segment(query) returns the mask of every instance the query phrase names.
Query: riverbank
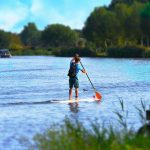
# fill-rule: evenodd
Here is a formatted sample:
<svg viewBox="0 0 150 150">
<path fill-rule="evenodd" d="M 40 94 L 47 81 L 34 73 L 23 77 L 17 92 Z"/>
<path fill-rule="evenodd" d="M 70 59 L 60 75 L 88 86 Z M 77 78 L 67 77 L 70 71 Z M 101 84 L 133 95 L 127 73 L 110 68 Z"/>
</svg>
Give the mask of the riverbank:
<svg viewBox="0 0 150 150">
<path fill-rule="evenodd" d="M 106 57 L 111 58 L 109 57 L 116 58 L 150 58 L 150 47 L 134 46 L 127 46 L 125 47 L 114 47 L 108 48 L 105 52 L 95 51 L 88 48 L 63 48 L 41 49 L 33 49 L 35 50 L 30 49 L 26 50 L 11 50 L 11 54 L 14 56 L 24 56 L 24 55 L 28 56 L 32 56 L 36 55 L 41 56 L 39 55 L 52 56 L 67 57 L 71 57 L 76 53 L 77 53 L 82 57 Z"/>
<path fill-rule="evenodd" d="M 13 57 L 14 56 L 43 56 L 41 55 L 50 56 L 52 55 L 52 52 L 48 50 L 44 49 L 34 49 L 36 50 L 28 49 L 25 49 L 21 50 L 10 50 L 10 51 Z"/>
</svg>

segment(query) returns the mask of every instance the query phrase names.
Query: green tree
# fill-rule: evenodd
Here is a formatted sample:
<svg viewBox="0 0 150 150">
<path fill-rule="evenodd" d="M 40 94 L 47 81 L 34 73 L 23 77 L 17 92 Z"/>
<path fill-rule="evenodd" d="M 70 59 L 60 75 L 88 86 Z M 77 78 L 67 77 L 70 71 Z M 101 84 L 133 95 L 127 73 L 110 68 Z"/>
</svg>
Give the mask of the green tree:
<svg viewBox="0 0 150 150">
<path fill-rule="evenodd" d="M 119 32 L 118 35 L 119 33 L 117 40 L 117 44 L 118 46 L 122 46 L 126 45 L 127 41 L 126 36 L 127 34 L 126 33 L 127 29 L 125 25 L 125 22 L 130 15 L 131 13 L 131 8 L 127 5 L 123 3 L 118 3 L 118 5 L 117 3 L 112 11 L 116 14 L 116 17 L 119 23 L 120 27 L 117 32 Z"/>
<path fill-rule="evenodd" d="M 149 2 L 149 0 L 112 0 L 110 6 L 108 7 L 113 8 L 114 8 L 116 4 L 123 4 L 132 5 L 134 2 L 145 3 Z"/>
<path fill-rule="evenodd" d="M 116 14 L 116 16 L 120 24 L 121 28 L 119 29 L 120 35 L 118 39 L 118 44 L 119 46 L 132 45 L 139 44 L 143 45 L 143 38 L 144 36 L 140 26 L 141 22 L 140 17 L 140 12 L 143 7 L 145 4 L 137 2 L 133 2 L 132 5 L 128 5 L 128 4 L 121 2 L 123 3 L 116 3 L 113 9 L 111 10 L 114 11 Z"/>
<path fill-rule="evenodd" d="M 82 38 L 78 38 L 77 42 L 76 43 L 76 47 L 81 48 L 85 48 L 86 44 L 86 39 Z"/>
<path fill-rule="evenodd" d="M 107 49 L 108 46 L 112 46 L 114 41 L 115 41 L 118 34 L 119 23 L 114 12 L 110 11 L 105 8 L 99 7 L 101 8 L 96 8 L 91 14 L 88 18 L 85 24 L 85 26 L 83 30 L 83 33 L 85 37 L 88 41 L 93 42 L 95 43 L 97 47 L 104 47 L 102 48 Z"/>
<path fill-rule="evenodd" d="M 54 24 L 52 25 L 48 25 L 44 30 L 42 33 L 42 40 L 44 44 L 45 47 L 71 47 L 75 45 L 77 38 L 77 33 L 69 28 L 70 27 L 59 24 Z"/>
<path fill-rule="evenodd" d="M 10 40 L 9 33 L 4 31 L 5 30 L 0 30 L 0 48 L 9 48 Z"/>
<path fill-rule="evenodd" d="M 140 17 L 140 12 L 143 7 L 143 5 L 144 4 L 140 3 L 135 2 L 135 3 L 132 4 L 134 5 L 129 6 L 130 11 L 129 12 L 129 16 L 128 14 L 126 18 L 124 18 L 125 23 L 124 21 L 125 37 L 127 42 L 128 41 L 131 45 L 135 44 L 139 44 L 138 43 L 140 40 L 140 44 L 143 45 L 143 33 L 140 26 L 141 22 Z"/>
<path fill-rule="evenodd" d="M 10 43 L 9 48 L 13 50 L 22 50 L 24 48 L 23 45 L 22 41 L 21 40 L 19 35 L 17 34 L 16 34 L 12 33 L 14 34 L 10 33 L 9 37 L 10 35 Z"/>
<path fill-rule="evenodd" d="M 146 38 L 147 42 L 147 46 L 150 46 L 150 3 L 147 3 L 141 12 L 141 27 L 144 34 Z"/>
<path fill-rule="evenodd" d="M 20 36 L 22 41 L 24 45 L 30 47 L 30 48 L 34 48 L 38 46 L 40 43 L 40 31 L 39 31 L 34 23 L 28 23 L 28 25 L 24 27 L 23 31 L 20 33 Z"/>
</svg>

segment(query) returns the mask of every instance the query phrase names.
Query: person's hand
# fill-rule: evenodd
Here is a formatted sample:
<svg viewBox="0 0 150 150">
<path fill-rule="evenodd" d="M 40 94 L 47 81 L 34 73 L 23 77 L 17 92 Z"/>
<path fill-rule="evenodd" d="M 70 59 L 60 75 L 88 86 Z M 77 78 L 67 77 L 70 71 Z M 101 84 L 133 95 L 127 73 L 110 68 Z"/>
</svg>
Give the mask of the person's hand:
<svg viewBox="0 0 150 150">
<path fill-rule="evenodd" d="M 86 74 L 87 74 L 86 70 L 83 69 L 82 72 Z"/>
</svg>

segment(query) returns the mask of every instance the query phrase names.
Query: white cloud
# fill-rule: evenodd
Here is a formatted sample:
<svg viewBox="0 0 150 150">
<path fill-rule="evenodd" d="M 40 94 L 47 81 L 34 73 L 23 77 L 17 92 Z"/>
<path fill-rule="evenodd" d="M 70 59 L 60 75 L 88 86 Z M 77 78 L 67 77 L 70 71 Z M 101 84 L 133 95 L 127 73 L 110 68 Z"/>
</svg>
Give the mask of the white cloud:
<svg viewBox="0 0 150 150">
<path fill-rule="evenodd" d="M 61 16 L 61 14 L 59 18 L 57 18 L 53 15 L 51 15 L 51 19 L 52 17 L 54 21 L 55 19 L 55 22 L 57 22 L 61 23 L 65 25 L 67 25 L 74 29 L 81 29 L 82 28 L 84 24 L 84 20 L 85 20 L 87 14 L 83 11 L 80 10 L 80 11 L 70 13 L 67 17 Z"/>
<path fill-rule="evenodd" d="M 38 16 L 38 13 L 42 12 L 44 8 L 44 5 L 42 4 L 44 4 L 42 0 L 32 0 L 30 11 L 33 15 Z"/>
<path fill-rule="evenodd" d="M 36 22 L 36 21 L 39 22 L 45 26 L 49 24 L 58 23 L 62 24 L 67 25 L 74 29 L 81 29 L 84 25 L 84 23 L 89 15 L 90 15 L 91 11 L 95 9 L 93 8 L 96 6 L 104 5 L 104 3 L 107 3 L 112 0 L 80 0 L 82 1 L 76 0 L 56 0 L 57 4 L 56 6 L 56 2 L 54 6 L 53 1 L 53 0 L 32 0 L 31 12 L 32 20 Z"/>
<path fill-rule="evenodd" d="M 26 6 L 27 5 L 25 5 L 22 3 L 18 1 L 15 4 L 14 1 L 12 7 L 14 6 L 14 8 L 10 8 L 6 8 L 6 6 L 2 7 L 1 5 L 0 14 L 0 29 L 3 29 L 7 31 L 13 30 L 13 27 L 18 23 L 22 21 L 26 18 L 28 14 L 28 10 Z"/>
<path fill-rule="evenodd" d="M 6 0 L 8 1 L 3 0 L 3 3 L 1 3 L 0 8 L 0 29 L 3 29 L 7 31 L 15 31 L 20 32 L 24 25 L 25 25 L 29 22 L 35 22 L 38 28 L 43 29 L 46 25 L 56 23 L 58 23 L 70 26 L 72 28 L 81 29 L 83 26 L 85 21 L 90 13 L 94 8 L 95 6 L 99 6 L 103 2 L 101 0 L 49 0 L 26 0 L 28 1 L 22 0 Z M 107 1 L 111 1 L 109 0 L 102 0 L 106 2 Z"/>
<path fill-rule="evenodd" d="M 32 5 L 30 10 L 32 18 L 32 20 L 37 20 L 46 25 L 51 24 L 58 23 L 70 26 L 72 28 L 82 28 L 84 24 L 84 21 L 87 16 L 87 12 L 83 9 L 77 11 L 68 9 L 67 2 L 69 0 L 64 0 L 64 2 L 65 2 L 62 10 L 61 11 L 59 7 L 57 8 L 55 8 L 52 4 L 50 0 L 48 5 L 41 0 L 32 0 Z"/>
</svg>

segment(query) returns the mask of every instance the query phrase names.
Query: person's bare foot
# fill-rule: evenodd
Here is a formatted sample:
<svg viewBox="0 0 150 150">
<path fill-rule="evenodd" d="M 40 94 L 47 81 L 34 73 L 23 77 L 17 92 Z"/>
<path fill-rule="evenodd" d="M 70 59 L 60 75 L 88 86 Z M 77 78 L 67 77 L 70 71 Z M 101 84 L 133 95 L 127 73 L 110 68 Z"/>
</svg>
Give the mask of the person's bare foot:
<svg viewBox="0 0 150 150">
<path fill-rule="evenodd" d="M 79 100 L 77 96 L 75 99 L 75 102 L 78 102 Z"/>
<path fill-rule="evenodd" d="M 69 100 L 68 104 L 72 104 L 73 103 L 72 99 L 69 99 Z"/>
</svg>

